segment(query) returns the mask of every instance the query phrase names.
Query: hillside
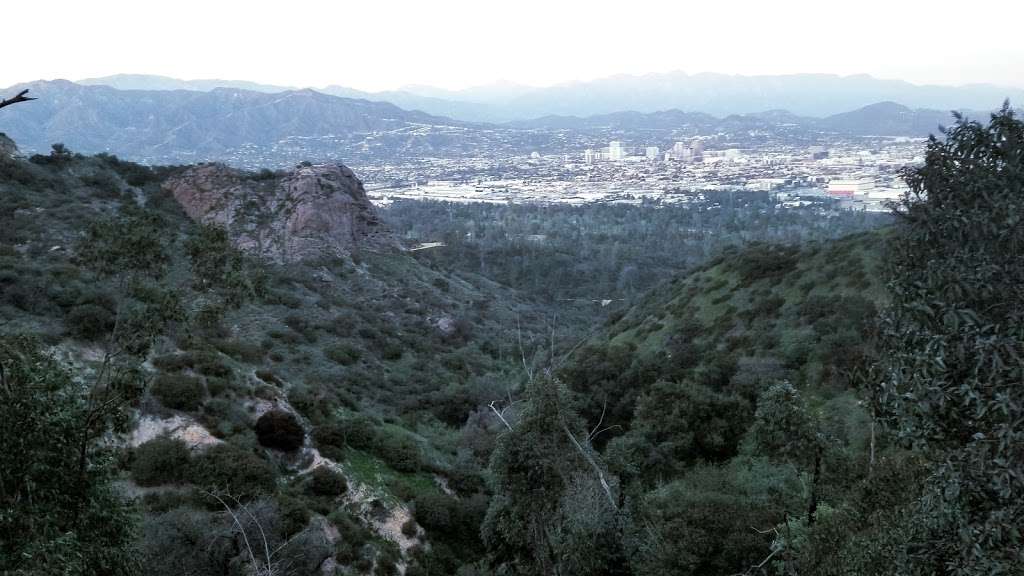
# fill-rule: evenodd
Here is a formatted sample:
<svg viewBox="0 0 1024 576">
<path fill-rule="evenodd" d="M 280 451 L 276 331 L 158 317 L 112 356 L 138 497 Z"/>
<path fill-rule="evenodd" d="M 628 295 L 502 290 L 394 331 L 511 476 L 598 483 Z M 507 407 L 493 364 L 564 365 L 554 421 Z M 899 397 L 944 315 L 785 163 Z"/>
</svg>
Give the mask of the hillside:
<svg viewBox="0 0 1024 576">
<path fill-rule="evenodd" d="M 745 249 L 731 248 L 694 272 L 677 278 L 651 291 L 643 300 L 610 323 L 606 330 L 571 356 L 565 369 L 567 382 L 580 393 L 601 402 L 609 400 L 607 422 L 629 427 L 637 397 L 650 385 L 659 380 L 693 379 L 718 390 L 728 390 L 755 401 L 761 384 L 781 378 L 828 395 L 846 391 L 846 374 L 867 352 L 872 320 L 885 300 L 879 269 L 884 232 L 868 232 L 801 248 L 761 244 Z"/>
<path fill-rule="evenodd" d="M 438 272 L 425 267 L 395 244 L 363 242 L 274 264 L 236 250 L 246 242 L 193 221 L 164 184 L 168 177 L 188 178 L 187 170 L 139 166 L 105 155 L 87 157 L 61 149 L 26 160 L 0 156 L 0 339 L 6 347 L 16 334 L 30 334 L 74 372 L 77 382 L 104 391 L 107 374 L 137 374 L 138 386 L 126 391 L 126 423 L 117 443 L 128 450 L 117 463 L 120 491 L 136 498 L 143 513 L 139 560 L 150 574 L 218 574 L 240 551 L 227 548 L 193 549 L 192 539 L 233 532 L 204 490 L 224 489 L 256 509 L 272 541 L 284 546 L 279 554 L 301 575 L 337 567 L 361 573 L 393 574 L 409 565 L 451 562 L 452 548 L 467 563 L 483 553 L 475 530 L 487 505 L 482 474 L 496 429 L 478 407 L 505 394 L 505 384 L 518 381 L 520 347 L 534 348 L 545 336 L 533 304 L 507 289 L 474 275 Z M 260 181 L 260 174 L 233 176 Z"/>
<path fill-rule="evenodd" d="M 881 247 L 889 232 L 882 229 L 803 247 L 757 244 L 744 249 L 729 249 L 698 269 L 659 286 L 634 307 L 611 319 L 605 329 L 569 355 L 559 373 L 579 400 L 580 409 L 610 471 L 622 482 L 622 491 L 637 504 L 632 510 L 641 537 L 657 543 L 632 565 L 634 574 L 732 574 L 739 567 L 756 565 L 778 543 L 764 527 L 782 525 L 800 535 L 817 510 L 839 510 L 852 503 L 885 440 L 875 438 L 870 413 L 860 399 L 856 377 L 873 359 L 875 317 L 888 299 L 880 279 Z"/>
</svg>

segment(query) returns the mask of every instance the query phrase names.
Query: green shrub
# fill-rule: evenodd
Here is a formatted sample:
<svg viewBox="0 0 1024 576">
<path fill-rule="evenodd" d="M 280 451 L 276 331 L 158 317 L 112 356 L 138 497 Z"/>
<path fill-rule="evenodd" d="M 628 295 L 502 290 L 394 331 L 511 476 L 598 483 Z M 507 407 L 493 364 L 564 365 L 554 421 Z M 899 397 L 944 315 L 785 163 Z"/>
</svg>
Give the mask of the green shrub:
<svg viewBox="0 0 1024 576">
<path fill-rule="evenodd" d="M 311 493 L 317 496 L 332 497 L 336 497 L 346 493 L 348 488 L 346 480 L 344 476 L 326 466 L 319 466 L 312 471 L 308 486 Z"/>
<path fill-rule="evenodd" d="M 195 361 L 192 355 L 188 353 L 182 353 L 178 354 L 171 354 L 154 357 L 152 363 L 155 367 L 165 372 L 176 372 L 191 368 L 195 365 Z"/>
<path fill-rule="evenodd" d="M 418 532 L 416 521 L 414 519 L 410 518 L 403 523 L 401 527 L 401 533 L 408 538 L 412 538 L 416 536 Z"/>
<path fill-rule="evenodd" d="M 324 353 L 327 358 L 332 361 L 345 366 L 349 366 L 355 364 L 361 358 L 362 352 L 359 348 L 352 344 L 345 342 L 341 342 L 325 349 Z"/>
<path fill-rule="evenodd" d="M 166 437 L 159 437 L 142 444 L 134 449 L 130 471 L 133 480 L 141 486 L 154 486 L 181 482 L 185 478 L 191 459 L 191 454 L 189 449 L 183 441 Z"/>
<path fill-rule="evenodd" d="M 233 369 L 225 362 L 214 354 L 202 354 L 197 357 L 195 368 L 198 372 L 206 376 L 222 378 L 227 378 L 233 376 Z"/>
<path fill-rule="evenodd" d="M 75 337 L 90 341 L 95 341 L 108 335 L 113 331 L 116 321 L 114 313 L 105 307 L 90 303 L 74 306 L 68 313 L 65 319 L 65 325 L 69 333 Z"/>
<path fill-rule="evenodd" d="M 192 376 L 177 374 L 160 374 L 155 379 L 152 385 L 151 392 L 163 405 L 169 408 L 186 411 L 196 411 L 201 407 L 206 396 L 205 386 L 200 378 Z"/>
<path fill-rule="evenodd" d="M 401 472 L 415 472 L 420 470 L 421 466 L 420 450 L 416 442 L 403 434 L 379 434 L 377 443 L 373 448 L 373 452 L 395 470 Z"/>
<path fill-rule="evenodd" d="M 250 499 L 259 494 L 273 493 L 275 486 L 275 472 L 271 465 L 250 451 L 228 443 L 223 443 L 211 447 L 193 459 L 192 469 L 192 483 L 211 489 L 228 491 L 231 495 L 241 498 Z"/>
<path fill-rule="evenodd" d="M 255 428 L 259 443 L 264 446 L 284 451 L 293 451 L 302 446 L 305 436 L 305 431 L 295 415 L 289 412 L 274 409 L 265 413 L 257 420 Z"/>
<path fill-rule="evenodd" d="M 318 446 L 331 446 L 342 449 L 349 447 L 361 450 L 373 450 L 378 443 L 378 436 L 376 425 L 369 417 L 358 414 L 350 414 L 338 420 L 319 427 L 313 433 Z"/>
</svg>

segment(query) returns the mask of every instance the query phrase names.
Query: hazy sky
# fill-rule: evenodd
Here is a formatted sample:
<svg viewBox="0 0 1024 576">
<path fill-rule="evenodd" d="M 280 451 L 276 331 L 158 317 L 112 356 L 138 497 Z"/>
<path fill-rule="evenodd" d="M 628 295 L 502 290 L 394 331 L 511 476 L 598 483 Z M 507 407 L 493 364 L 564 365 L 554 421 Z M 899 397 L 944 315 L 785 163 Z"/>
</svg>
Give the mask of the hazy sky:
<svg viewBox="0 0 1024 576">
<path fill-rule="evenodd" d="M 499 0 L 341 1 L 287 0 L 32 0 L 4 3 L 0 10 L 0 32 L 6 52 L 0 69 L 0 86 L 41 78 L 79 79 L 118 73 L 148 73 L 184 78 L 240 79 L 297 86 L 343 85 L 366 90 L 392 89 L 410 83 L 456 88 L 504 79 L 537 86 L 625 73 L 636 74 L 671 71 L 764 74 L 806 72 L 863 73 L 921 83 L 958 84 L 984 82 L 1024 87 L 1024 46 L 1017 31 L 1024 19 L 1024 1 L 1018 0 L 835 0 L 708 0 L 630 1 Z"/>
</svg>

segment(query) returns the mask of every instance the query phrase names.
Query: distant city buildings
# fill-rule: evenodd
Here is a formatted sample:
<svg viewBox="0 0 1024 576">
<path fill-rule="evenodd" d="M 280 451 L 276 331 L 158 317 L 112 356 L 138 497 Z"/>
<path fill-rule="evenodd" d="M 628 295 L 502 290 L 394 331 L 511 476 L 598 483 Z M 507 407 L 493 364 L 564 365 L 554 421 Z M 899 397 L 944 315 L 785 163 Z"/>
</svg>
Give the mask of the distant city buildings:
<svg viewBox="0 0 1024 576">
<path fill-rule="evenodd" d="M 859 179 L 853 180 L 839 179 L 829 181 L 828 188 L 828 195 L 835 197 L 840 197 L 851 198 L 855 196 L 865 196 L 874 191 L 875 185 L 873 180 Z"/>
<path fill-rule="evenodd" d="M 609 143 L 608 154 L 608 159 L 611 161 L 622 161 L 625 157 L 625 152 L 620 141 L 612 141 Z"/>
</svg>

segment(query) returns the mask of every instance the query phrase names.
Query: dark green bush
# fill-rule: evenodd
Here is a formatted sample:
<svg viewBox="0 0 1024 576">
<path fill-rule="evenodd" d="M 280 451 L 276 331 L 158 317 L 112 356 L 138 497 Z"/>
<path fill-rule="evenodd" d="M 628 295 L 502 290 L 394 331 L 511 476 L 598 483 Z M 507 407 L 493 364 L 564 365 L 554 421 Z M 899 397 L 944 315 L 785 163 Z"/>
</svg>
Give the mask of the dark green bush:
<svg viewBox="0 0 1024 576">
<path fill-rule="evenodd" d="M 211 447 L 193 459 L 191 479 L 193 483 L 208 489 L 225 490 L 234 496 L 250 499 L 259 494 L 273 493 L 275 486 L 275 472 L 271 465 L 250 451 L 229 443 L 223 443 Z"/>
<path fill-rule="evenodd" d="M 400 472 L 415 472 L 421 470 L 421 459 L 419 447 L 416 442 L 403 434 L 378 434 L 377 444 L 373 448 L 373 452 L 394 469 Z"/>
<path fill-rule="evenodd" d="M 186 477 L 191 459 L 191 452 L 183 441 L 166 437 L 159 437 L 142 444 L 134 449 L 130 468 L 132 479 L 141 486 L 154 486 L 181 482 Z"/>
<path fill-rule="evenodd" d="M 191 368 L 195 365 L 195 361 L 192 355 L 188 353 L 182 353 L 178 354 L 171 354 L 154 357 L 152 363 L 155 367 L 165 372 L 176 372 Z"/>
<path fill-rule="evenodd" d="M 336 497 L 346 493 L 348 488 L 346 480 L 342 475 L 326 466 L 319 466 L 312 471 L 309 483 L 309 489 L 311 493 L 317 496 L 332 497 Z"/>
<path fill-rule="evenodd" d="M 358 362 L 362 354 L 361 350 L 353 344 L 345 342 L 341 342 L 325 349 L 324 352 L 325 356 L 332 361 L 345 366 L 349 366 Z"/>
<path fill-rule="evenodd" d="M 114 329 L 116 321 L 114 313 L 107 308 L 94 304 L 85 304 L 72 307 L 65 319 L 65 325 L 69 333 L 75 337 L 90 341 L 96 341 L 110 334 Z"/>
<path fill-rule="evenodd" d="M 284 451 L 293 451 L 302 446 L 305 436 L 305 431 L 295 415 L 289 412 L 274 409 L 265 413 L 257 420 L 255 428 L 259 443 L 264 446 Z"/>
<path fill-rule="evenodd" d="M 166 407 L 179 410 L 190 411 L 196 411 L 201 407 L 206 396 L 206 390 L 202 379 L 192 376 L 177 374 L 160 374 L 155 379 L 151 388 L 152 394 Z"/>
</svg>

